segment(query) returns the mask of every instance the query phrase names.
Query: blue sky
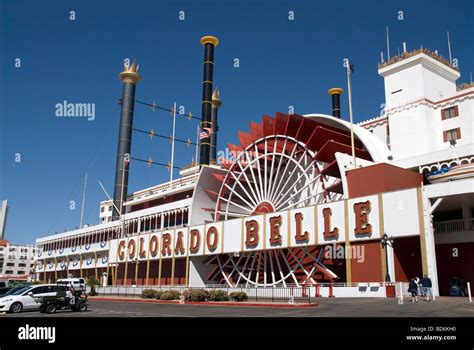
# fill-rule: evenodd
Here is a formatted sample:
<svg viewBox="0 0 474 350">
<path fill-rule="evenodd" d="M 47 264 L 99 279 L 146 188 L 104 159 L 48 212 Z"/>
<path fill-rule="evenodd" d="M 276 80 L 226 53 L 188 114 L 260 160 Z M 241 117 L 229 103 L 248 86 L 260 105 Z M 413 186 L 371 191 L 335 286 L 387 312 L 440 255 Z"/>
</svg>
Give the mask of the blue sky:
<svg viewBox="0 0 474 350">
<path fill-rule="evenodd" d="M 97 183 L 100 179 L 112 196 L 117 142 L 121 85 L 118 75 L 122 68 L 124 58 L 137 58 L 143 79 L 137 86 L 137 99 L 168 107 L 175 101 L 200 117 L 203 48 L 198 41 L 202 35 L 213 34 L 221 41 L 215 52 L 215 84 L 219 87 L 223 104 L 219 114 L 218 150 L 222 150 L 227 142 L 237 142 L 237 130 L 248 130 L 248 121 L 260 121 L 262 114 L 273 115 L 276 111 L 287 112 L 291 104 L 297 113 L 330 113 L 330 99 L 326 91 L 334 86 L 346 87 L 343 59 L 347 56 L 356 67 L 353 77 L 354 118 L 359 121 L 377 116 L 384 100 L 383 79 L 376 74 L 381 51 L 386 49 L 385 27 L 389 25 L 392 55 L 406 42 L 409 50 L 423 46 L 438 51 L 447 58 L 446 30 L 450 32 L 454 57 L 458 58 L 462 76 L 459 82 L 467 82 L 474 67 L 474 54 L 472 45 L 474 5 L 472 1 L 457 1 L 455 7 L 446 7 L 447 1 L 404 0 L 368 1 L 233 1 L 229 0 L 183 1 L 45 1 L 0 0 L 0 199 L 9 199 L 10 208 L 5 237 L 15 243 L 33 243 L 36 237 L 78 227 L 84 174 L 89 176 L 84 222 L 91 224 L 98 223 L 98 204 L 105 196 Z M 134 133 L 132 156 L 166 163 L 170 160 L 170 142 Z M 134 162 L 131 166 L 129 190 L 133 191 L 165 181 L 170 177 L 167 169 Z M 169 114 L 136 105 L 135 127 L 170 135 L 172 119 Z M 95 120 L 89 121 L 85 118 L 59 118 L 55 116 L 55 105 L 66 100 L 73 103 L 95 103 Z M 183 118 L 177 121 L 177 138 L 195 138 L 196 123 Z M 175 164 L 181 166 L 191 162 L 196 150 L 177 143 Z M 342 98 L 342 115 L 347 116 L 347 93 Z M 68 20 L 71 9 L 76 13 L 75 21 Z M 178 20 L 179 11 L 185 11 L 185 21 Z M 76 210 L 69 210 L 70 200 L 76 201 Z M 288 21 L 288 11 L 294 11 L 294 21 Z M 21 68 L 15 68 L 15 58 L 21 58 Z M 240 68 L 234 68 L 234 58 L 239 58 Z M 21 153 L 21 162 L 15 162 L 16 153 Z M 403 20 L 398 20 L 398 11 L 403 11 Z"/>
</svg>

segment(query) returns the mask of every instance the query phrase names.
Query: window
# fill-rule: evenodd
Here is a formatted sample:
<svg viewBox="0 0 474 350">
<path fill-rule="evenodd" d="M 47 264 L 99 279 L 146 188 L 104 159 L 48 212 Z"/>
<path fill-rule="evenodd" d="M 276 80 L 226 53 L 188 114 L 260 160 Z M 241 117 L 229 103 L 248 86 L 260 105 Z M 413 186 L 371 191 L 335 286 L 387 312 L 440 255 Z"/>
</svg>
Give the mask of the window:
<svg viewBox="0 0 474 350">
<path fill-rule="evenodd" d="M 458 106 L 455 106 L 447 108 L 441 110 L 441 114 L 442 120 L 444 120 L 456 117 L 459 115 L 458 108 Z"/>
<path fill-rule="evenodd" d="M 10 262 L 6 264 L 6 266 L 11 267 L 15 266 L 13 265 L 15 264 Z"/>
<path fill-rule="evenodd" d="M 23 294 L 26 295 L 30 292 L 32 292 L 33 295 L 37 294 L 44 293 L 45 287 L 35 287 L 37 288 L 32 288 L 34 289 L 29 290 L 25 293 Z"/>
<path fill-rule="evenodd" d="M 112 221 L 112 217 L 108 217 L 108 222 L 111 222 Z"/>
<path fill-rule="evenodd" d="M 22 263 L 18 264 L 18 267 L 23 267 L 23 268 L 27 266 L 25 265 L 27 264 Z"/>
<path fill-rule="evenodd" d="M 460 128 L 455 128 L 457 129 L 452 129 L 444 131 L 443 134 L 443 141 L 446 142 L 447 142 L 460 139 L 461 137 L 461 132 Z"/>
<path fill-rule="evenodd" d="M 101 212 L 104 212 L 105 208 L 106 207 L 101 207 Z"/>
<path fill-rule="evenodd" d="M 109 206 L 108 210 L 109 212 L 112 211 L 112 206 Z"/>
</svg>

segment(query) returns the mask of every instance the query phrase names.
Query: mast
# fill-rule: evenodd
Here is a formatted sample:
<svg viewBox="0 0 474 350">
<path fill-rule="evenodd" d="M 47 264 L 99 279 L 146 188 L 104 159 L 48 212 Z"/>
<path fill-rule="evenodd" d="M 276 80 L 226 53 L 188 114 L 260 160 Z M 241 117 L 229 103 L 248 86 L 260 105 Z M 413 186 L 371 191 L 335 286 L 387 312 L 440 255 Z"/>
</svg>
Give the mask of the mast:
<svg viewBox="0 0 474 350">
<path fill-rule="evenodd" d="M 175 135 L 176 115 L 176 102 L 174 102 L 173 109 L 173 121 L 172 138 L 171 143 L 172 141 L 171 148 L 171 152 L 170 171 L 170 183 L 173 179 L 173 175 L 174 161 L 174 153 L 175 139 Z"/>
<path fill-rule="evenodd" d="M 351 83 L 350 79 L 351 71 L 351 66 L 349 60 L 347 62 L 347 77 L 348 91 L 349 109 L 350 121 L 351 141 L 351 146 L 353 162 L 353 167 L 356 168 L 356 164 L 355 149 L 354 141 L 353 120 L 352 106 L 351 89 Z"/>
<path fill-rule="evenodd" d="M 87 180 L 87 172 L 85 175 L 84 184 L 83 195 L 81 209 L 80 220 L 80 224 L 79 228 L 82 228 L 83 224 L 83 218 L 85 203 L 86 192 Z"/>
</svg>

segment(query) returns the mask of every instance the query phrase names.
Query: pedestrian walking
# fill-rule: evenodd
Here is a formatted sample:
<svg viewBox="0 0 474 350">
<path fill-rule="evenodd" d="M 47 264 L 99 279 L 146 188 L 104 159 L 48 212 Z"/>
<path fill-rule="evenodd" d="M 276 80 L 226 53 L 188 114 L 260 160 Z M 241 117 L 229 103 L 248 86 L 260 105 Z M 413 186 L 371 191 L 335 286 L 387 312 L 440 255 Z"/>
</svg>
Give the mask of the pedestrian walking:
<svg viewBox="0 0 474 350">
<path fill-rule="evenodd" d="M 429 302 L 430 301 L 433 299 L 432 286 L 432 282 L 430 278 L 426 275 L 420 280 L 422 286 L 425 298 L 425 301 Z"/>
<path fill-rule="evenodd" d="M 417 285 L 418 291 L 418 295 L 422 296 L 423 298 L 424 294 L 423 287 L 422 287 L 420 278 L 417 276 L 415 276 L 414 280 Z"/>
<path fill-rule="evenodd" d="M 411 294 L 412 298 L 412 302 L 418 302 L 418 285 L 415 280 L 416 279 L 411 279 L 409 283 L 408 293 L 409 292 Z"/>
</svg>

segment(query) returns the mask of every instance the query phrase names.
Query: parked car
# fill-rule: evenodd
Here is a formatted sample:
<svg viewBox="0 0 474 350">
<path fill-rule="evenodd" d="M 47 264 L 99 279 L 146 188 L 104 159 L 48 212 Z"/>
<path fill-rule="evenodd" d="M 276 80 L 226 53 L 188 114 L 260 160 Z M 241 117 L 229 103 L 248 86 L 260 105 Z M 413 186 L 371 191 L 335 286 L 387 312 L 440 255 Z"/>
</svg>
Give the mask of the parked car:
<svg viewBox="0 0 474 350">
<path fill-rule="evenodd" d="M 35 301 L 35 297 L 51 296 L 55 296 L 59 288 L 68 288 L 64 286 L 59 286 L 52 284 L 46 284 L 42 285 L 27 286 L 22 288 L 13 293 L 0 298 L 0 312 L 3 311 L 17 313 L 23 310 L 35 310 L 39 309 L 40 304 Z"/>
</svg>

